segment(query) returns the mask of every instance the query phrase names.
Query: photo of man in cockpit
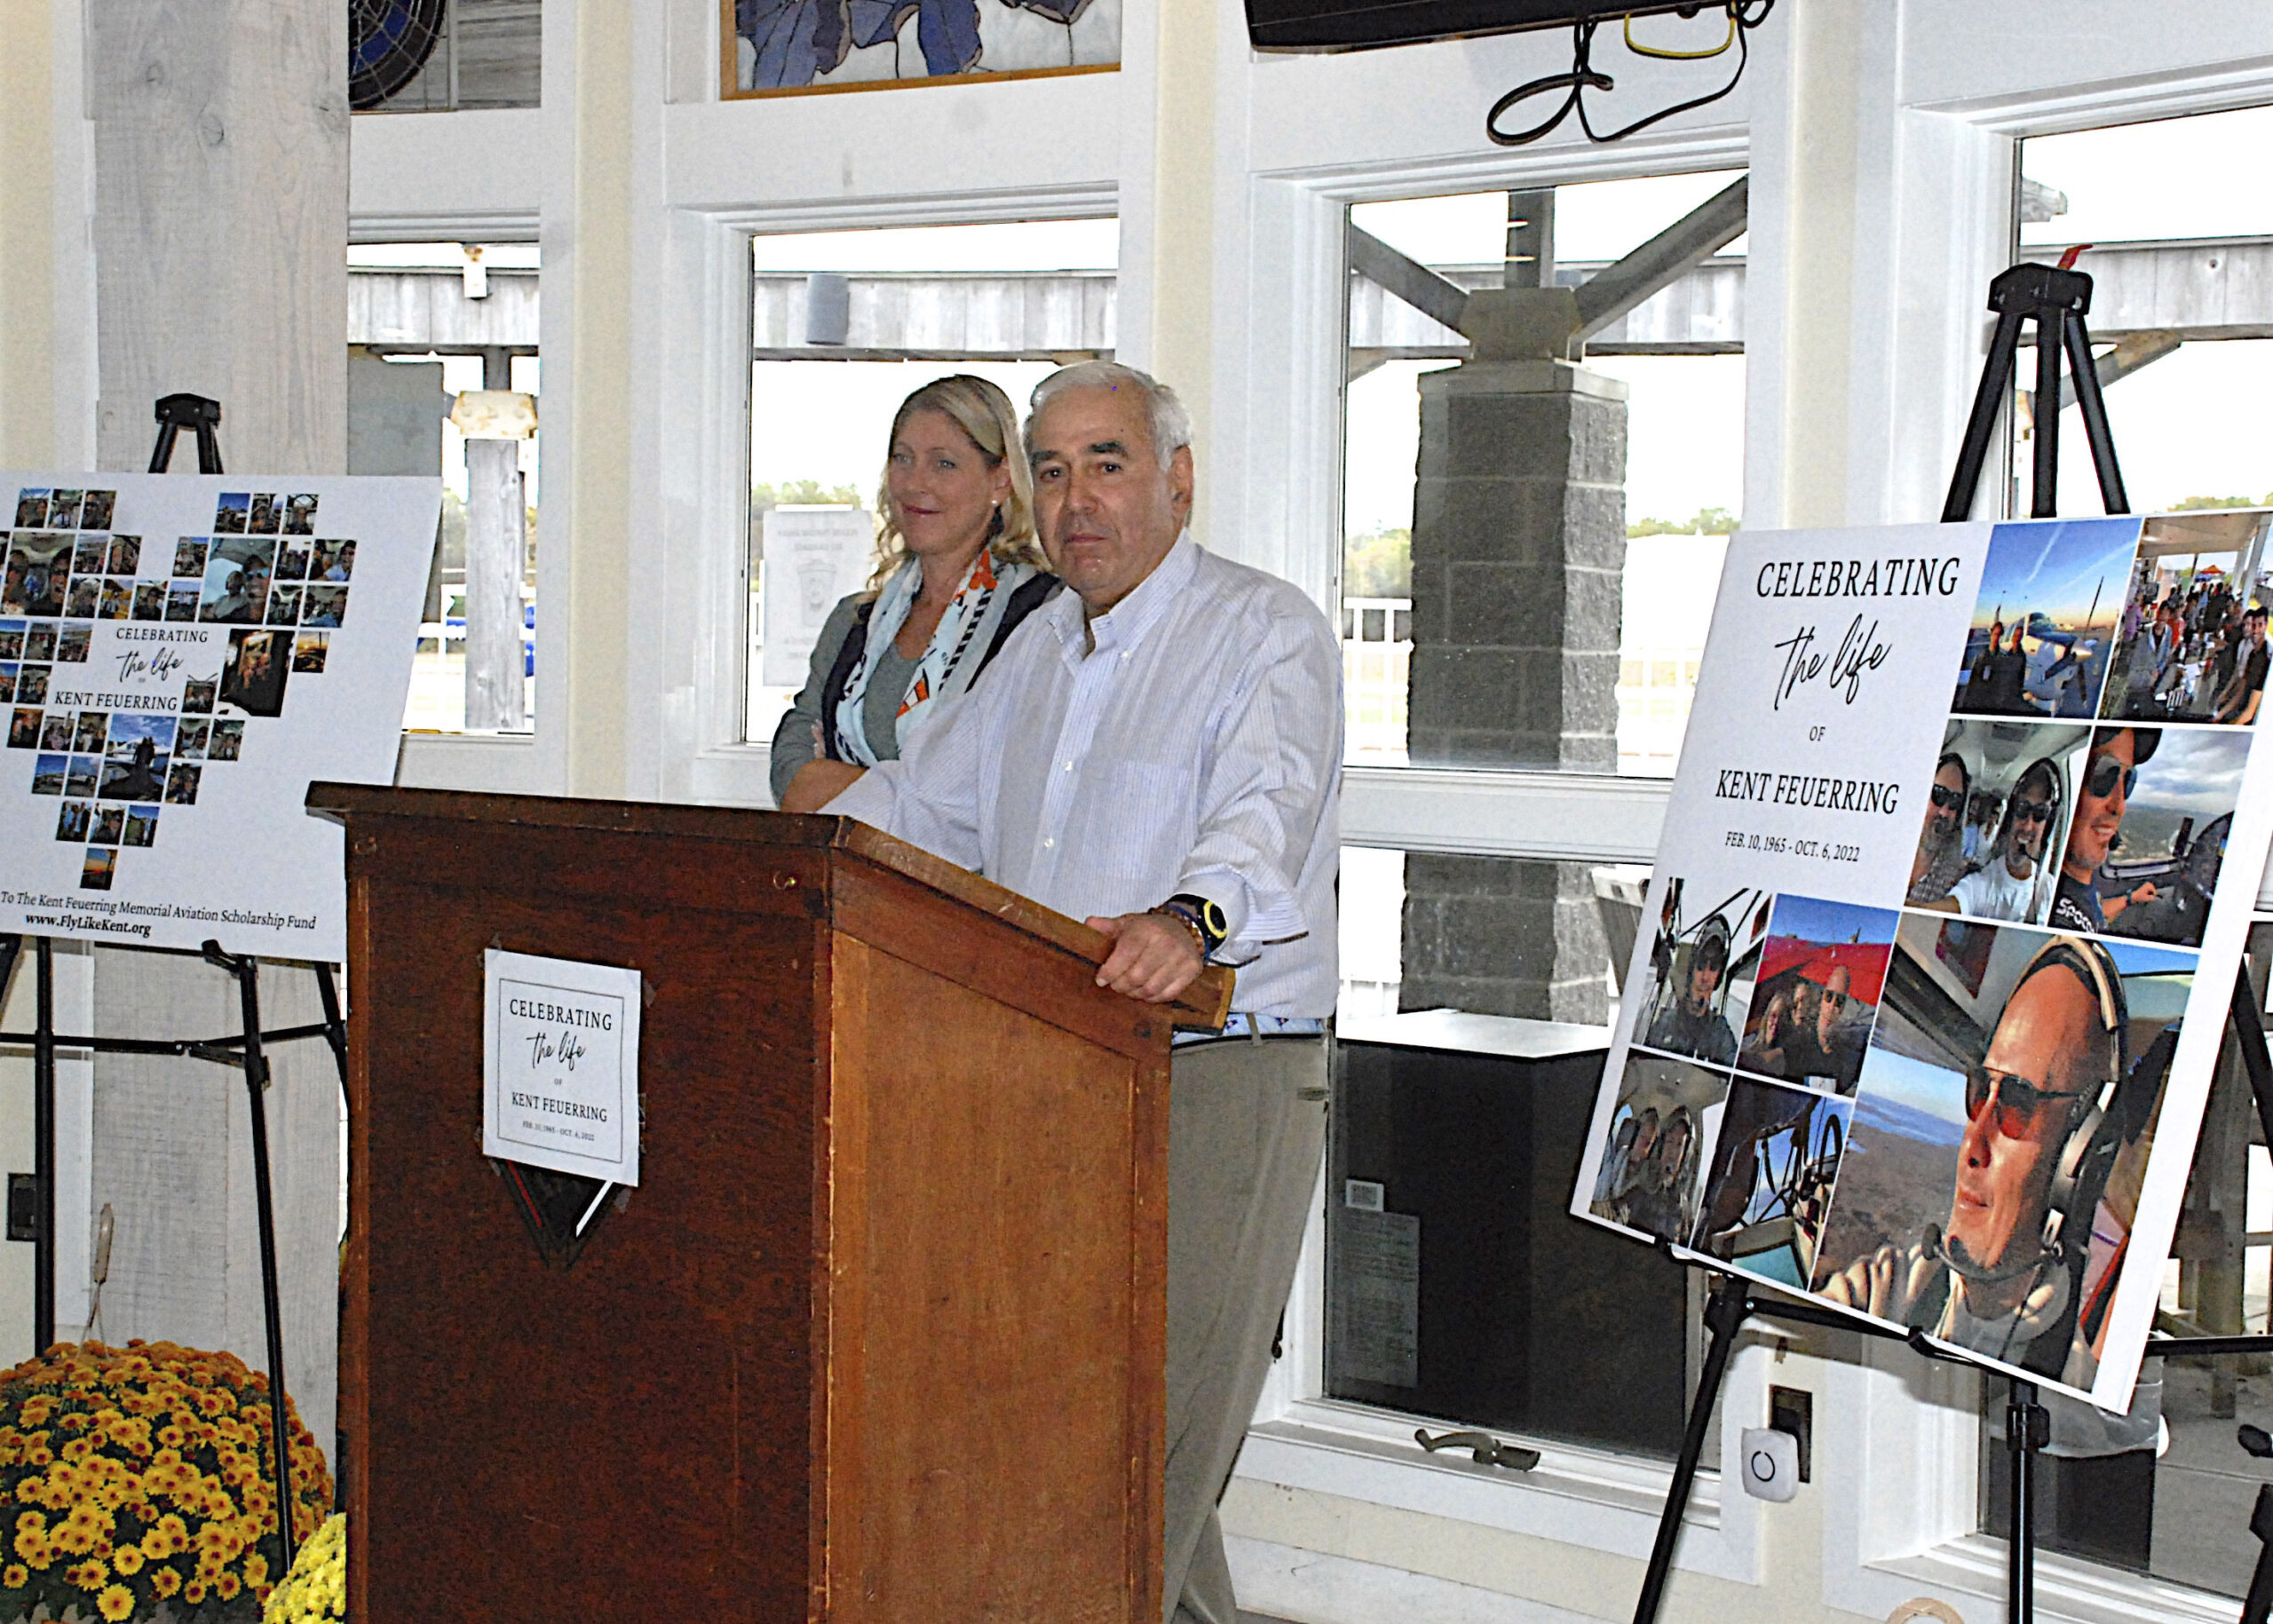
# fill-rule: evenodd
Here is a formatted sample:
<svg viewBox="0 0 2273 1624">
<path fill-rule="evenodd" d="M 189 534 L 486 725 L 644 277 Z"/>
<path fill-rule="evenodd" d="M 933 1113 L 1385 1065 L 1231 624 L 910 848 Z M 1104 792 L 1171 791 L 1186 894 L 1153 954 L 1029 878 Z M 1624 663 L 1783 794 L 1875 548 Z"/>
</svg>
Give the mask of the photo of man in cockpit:
<svg viewBox="0 0 2273 1624">
<path fill-rule="evenodd" d="M 2082 1388 L 2092 1383 L 2153 1139 L 2153 1128 L 2194 969 L 2193 955 L 2014 926 L 1995 927 L 1908 915 L 1898 931 L 1887 995 L 1861 1079 L 1847 1159 L 1813 1286 L 1823 1295 L 2018 1368 Z M 1985 955 L 1957 939 L 1985 931 L 1992 937 Z"/>
</svg>

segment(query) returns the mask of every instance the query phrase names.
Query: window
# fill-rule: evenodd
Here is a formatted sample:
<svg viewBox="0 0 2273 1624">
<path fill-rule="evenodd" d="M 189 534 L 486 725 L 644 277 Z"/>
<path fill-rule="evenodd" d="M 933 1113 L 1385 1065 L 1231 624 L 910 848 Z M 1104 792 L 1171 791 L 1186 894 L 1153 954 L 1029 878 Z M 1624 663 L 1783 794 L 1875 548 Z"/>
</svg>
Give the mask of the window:
<svg viewBox="0 0 2273 1624">
<path fill-rule="evenodd" d="M 528 732 L 535 727 L 537 606 L 535 558 L 541 432 L 533 422 L 542 367 L 538 354 L 539 264 L 535 244 L 394 243 L 355 246 L 350 252 L 349 471 L 359 473 L 441 473 L 445 485 L 442 515 L 404 723 L 409 732 L 449 733 Z M 478 392 L 511 392 L 527 397 L 529 418 L 476 420 L 455 402 Z M 468 557 L 515 559 L 470 593 Z M 471 448 L 459 419 L 478 430 Z M 519 484 L 519 516 L 507 487 Z"/>
<path fill-rule="evenodd" d="M 360 0 L 350 7 L 352 87 L 357 110 L 403 113 L 527 107 L 540 106 L 542 0 L 393 0 L 392 4 Z"/>
<path fill-rule="evenodd" d="M 1556 944 L 1577 924 L 1629 941 L 1642 913 L 1630 873 L 1604 871 L 1601 891 L 1572 896 L 1571 864 L 1344 847 L 1342 865 L 1340 1054 L 1326 1188 L 1325 1398 L 1615 1453 L 1669 1460 L 1677 1453 L 1697 1356 L 1691 1272 L 1653 1251 L 1569 1217 L 1570 1178 L 1588 1129 L 1608 1031 L 1583 1026 L 1554 1027 L 1469 1011 L 1506 1001 L 1488 983 L 1549 978 L 1573 963 Z M 1609 974 L 1609 948 L 1596 947 L 1596 978 Z M 1586 1281 L 1582 1304 L 1570 1295 L 1570 1282 Z"/>
<path fill-rule="evenodd" d="M 764 235 L 754 238 L 746 740 L 768 742 L 807 677 L 812 648 L 828 611 L 843 596 L 865 587 L 875 566 L 875 509 L 895 408 L 911 391 L 946 374 L 971 373 L 1001 385 L 1023 416 L 1032 387 L 1061 363 L 1113 353 L 1118 226 L 1105 218 Z"/>
<path fill-rule="evenodd" d="M 2248 1528 L 2258 1487 L 2269 1473 L 2237 1440 L 2238 1424 L 2273 1424 L 2273 1387 L 2264 1356 L 2148 1360 L 2142 1381 L 2161 1380 L 2159 1407 L 2166 1442 L 2039 1463 L 2039 1535 L 2044 1549 L 2237 1597 L 2245 1595 L 2261 1547 Z M 2250 1086 L 2229 1028 L 2202 1128 L 2158 1314 L 2158 1329 L 2174 1335 L 2273 1334 L 2268 1271 L 2273 1271 L 2273 1175 Z M 2003 1383 L 1984 1382 L 1980 1527 L 2000 1538 L 2008 1533 Z M 2250 934 L 2250 959 L 2261 967 L 2273 947 L 2273 923 L 2259 923 Z M 2262 970 L 2253 978 L 2255 1007 L 2266 1006 Z"/>
<path fill-rule="evenodd" d="M 1717 172 L 1359 204 L 1351 208 L 1342 577 L 1349 751 L 1351 764 L 1548 768 L 1669 776 L 1677 755 L 1728 533 L 1735 527 L 1743 477 L 1742 238 L 1738 238 L 1586 342 L 1581 387 L 1556 386 L 1480 355 L 1445 321 L 1470 292 L 1520 284 L 1574 287 L 1720 194 L 1741 172 Z"/>
<path fill-rule="evenodd" d="M 2052 262 L 2071 245 L 2087 244 L 2076 266 L 2095 277 L 2093 305 L 2086 319 L 2095 341 L 2115 448 L 2134 511 L 2261 505 L 2273 492 L 2273 194 L 2237 180 L 2273 139 L 2273 107 L 2158 121 L 2028 139 L 2021 143 L 2017 232 L 2020 258 Z M 2078 410 L 2068 399 L 2061 433 L 2060 512 L 2099 512 L 2100 498 Z M 2012 512 L 2028 512 L 2034 355 L 2024 352 L 2017 370 Z"/>
<path fill-rule="evenodd" d="M 2182 601 L 2218 581 L 2240 582 L 2243 599 L 2265 589 L 2261 519 L 2218 511 L 2273 502 L 2272 305 L 2261 279 L 2273 272 L 2273 197 L 2232 179 L 2273 138 L 2273 108 L 2253 108 L 2029 139 L 2020 143 L 2016 231 L 2019 258 L 2046 263 L 2084 243 L 2077 266 L 2095 277 L 2090 326 L 2114 444 L 2134 511 L 2203 510 L 2182 535 L 2198 546 L 2157 560 L 2166 590 Z M 2261 1547 L 2247 1527 L 2262 1467 L 2236 1443 L 2237 1423 L 2273 1422 L 2273 1392 L 2261 1359 L 2165 1360 L 2160 1404 L 2168 1446 L 2047 1461 L 2040 1469 L 2039 1537 L 2043 1549 L 2233 1596 L 2245 1594 Z M 2201 1134 L 2159 1314 L 2159 1328 L 2176 1335 L 2273 1332 L 2273 1169 L 2229 1032 Z M 2002 1382 L 1984 1382 L 1978 1526 L 2000 1538 L 2007 1533 Z M 2063 391 L 2058 511 L 2079 515 L 2100 511 L 2101 498 L 2071 389 Z M 2035 356 L 2024 350 L 2016 368 L 2010 511 L 2029 511 Z M 2273 945 L 2273 926 L 2259 924 L 2251 935 L 2251 958 L 2261 966 Z"/>
<path fill-rule="evenodd" d="M 1358 203 L 1350 208 L 1341 604 L 1350 764 L 1478 769 L 1478 794 L 1508 794 L 1507 768 L 1661 778 L 1673 772 L 1742 485 L 1742 215 L 1719 213 L 1718 250 L 1588 337 L 1579 369 L 1473 345 L 1458 328 L 1474 293 L 1507 287 L 1572 288 L 1721 196 L 1743 171 Z M 1319 1398 L 1505 1431 L 1593 1454 L 1671 1460 L 1700 1355 L 1699 1282 L 1659 1256 L 1571 1219 L 1566 1213 L 1647 867 L 1550 860 L 1492 843 L 1461 849 L 1403 850 L 1394 817 L 1374 845 L 1344 847 L 1341 891 L 1342 1049 L 1326 1186 Z M 1572 1367 L 1604 1372 L 1597 1402 L 1575 1394 Z M 1593 1281 L 1579 1305 L 1545 1282 Z"/>
</svg>

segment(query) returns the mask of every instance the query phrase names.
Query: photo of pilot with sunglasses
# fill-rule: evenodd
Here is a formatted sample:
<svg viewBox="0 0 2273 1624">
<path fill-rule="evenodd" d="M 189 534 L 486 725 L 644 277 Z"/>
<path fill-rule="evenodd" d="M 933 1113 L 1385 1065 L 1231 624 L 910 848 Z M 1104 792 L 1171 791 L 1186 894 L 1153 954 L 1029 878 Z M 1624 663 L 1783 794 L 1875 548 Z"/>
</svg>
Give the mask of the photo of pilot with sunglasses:
<svg viewBox="0 0 2273 1624">
<path fill-rule="evenodd" d="M 2058 866 L 2051 859 L 2063 849 L 2074 792 L 2092 736 L 2088 725 L 1959 716 L 1946 724 L 1905 902 L 1909 906 L 1984 920 L 2038 924 L 2047 923 L 2055 899 Z"/>
<path fill-rule="evenodd" d="M 1972 780 L 1972 770 L 1960 751 L 1946 749 L 1939 759 L 1928 795 L 1928 806 L 1905 900 L 1913 905 L 1922 905 L 1946 899 L 1968 865 L 1961 836 Z"/>
<path fill-rule="evenodd" d="M 2116 894 L 2102 895 L 2097 877 L 2119 843 L 2129 795 L 2137 787 L 2138 769 L 2152 757 L 2162 741 L 2160 729 L 2119 727 L 2095 729 L 2090 753 L 2078 789 L 2076 809 L 2071 823 L 2050 923 L 2060 930 L 2103 933 L 2129 907 L 2155 901 L 2158 888 L 2150 879 Z"/>
<path fill-rule="evenodd" d="M 2002 817 L 1984 859 L 1968 868 L 1945 897 L 1922 905 L 1940 911 L 1960 913 L 1983 919 L 2023 923 L 2032 918 L 2046 847 L 2060 811 L 2062 774 L 2056 763 L 2039 757 L 2023 772 L 2004 807 Z"/>
<path fill-rule="evenodd" d="M 2074 772 L 2076 804 L 2063 851 L 2056 897 L 2048 922 L 2059 929 L 2182 946 L 2200 945 L 2230 835 L 2250 748 L 2246 733 L 2206 725 L 2150 728 L 2117 725 L 2095 729 L 2087 758 Z"/>
<path fill-rule="evenodd" d="M 1947 971 L 1947 937 L 1986 928 L 1911 916 L 1897 935 L 1897 967 L 1858 1098 L 1850 1170 L 1876 1156 L 1914 1192 L 1908 1201 L 1842 1185 L 1817 1287 L 1826 1297 L 2028 1371 L 2087 1388 L 2092 1382 L 2139 1187 L 2136 1165 L 2112 1179 L 2121 1158 L 2142 1156 L 2175 1040 L 2175 1015 L 2191 982 L 2192 955 L 2011 927 L 1998 928 L 1978 995 Z"/>
</svg>

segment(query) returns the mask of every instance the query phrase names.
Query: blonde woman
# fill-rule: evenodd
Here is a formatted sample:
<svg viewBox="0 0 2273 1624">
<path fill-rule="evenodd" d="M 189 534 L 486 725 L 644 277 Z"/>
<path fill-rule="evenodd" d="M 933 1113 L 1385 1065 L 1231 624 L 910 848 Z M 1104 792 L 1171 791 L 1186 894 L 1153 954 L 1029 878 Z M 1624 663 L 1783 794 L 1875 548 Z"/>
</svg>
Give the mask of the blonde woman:
<svg viewBox="0 0 2273 1624">
<path fill-rule="evenodd" d="M 897 759 L 908 739 L 935 715 L 938 703 L 969 690 L 1017 625 L 1060 584 L 1044 568 L 1032 517 L 1030 473 L 1021 453 L 1015 410 L 1001 390 L 985 379 L 960 375 L 937 380 L 910 393 L 895 415 L 880 500 L 879 566 L 868 590 L 844 598 L 832 610 L 813 651 L 808 682 L 776 730 L 772 747 L 772 781 L 777 804 L 785 812 L 816 811 L 878 761 Z"/>
</svg>

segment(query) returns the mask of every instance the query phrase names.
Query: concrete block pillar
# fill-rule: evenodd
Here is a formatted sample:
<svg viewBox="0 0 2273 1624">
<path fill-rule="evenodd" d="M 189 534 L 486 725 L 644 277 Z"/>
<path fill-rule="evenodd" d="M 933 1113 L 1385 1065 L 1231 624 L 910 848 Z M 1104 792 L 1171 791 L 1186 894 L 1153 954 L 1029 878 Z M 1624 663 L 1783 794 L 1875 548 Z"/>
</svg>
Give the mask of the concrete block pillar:
<svg viewBox="0 0 2273 1624">
<path fill-rule="evenodd" d="M 1414 614 L 1408 756 L 1413 765 L 1616 771 L 1616 690 L 1625 546 L 1626 384 L 1566 362 L 1542 360 L 1473 362 L 1421 376 L 1422 427 L 1412 545 Z"/>
<path fill-rule="evenodd" d="M 1605 970 L 1609 952 L 1587 864 L 1413 852 L 1406 855 L 1400 1010 L 1452 1007 L 1466 1011 L 1597 1024 L 1606 1018 Z"/>
<path fill-rule="evenodd" d="M 1421 377 L 1422 427 L 1412 545 L 1414 610 L 1407 756 L 1413 765 L 1615 772 L 1616 699 L 1625 544 L 1626 385 L 1564 360 L 1483 359 Z M 1607 951 L 1586 865 L 1415 854 L 1407 859 L 1402 1009 L 1437 1007 L 1577 1022 L 1605 1017 Z"/>
</svg>

